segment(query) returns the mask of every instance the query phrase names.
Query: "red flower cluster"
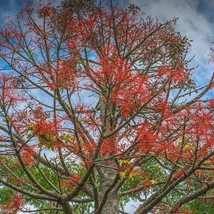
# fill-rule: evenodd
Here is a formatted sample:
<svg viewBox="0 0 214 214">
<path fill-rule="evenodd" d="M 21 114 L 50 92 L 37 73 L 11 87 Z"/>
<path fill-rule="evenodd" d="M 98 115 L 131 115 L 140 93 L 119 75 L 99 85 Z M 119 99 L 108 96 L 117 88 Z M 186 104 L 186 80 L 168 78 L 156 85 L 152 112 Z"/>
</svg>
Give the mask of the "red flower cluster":
<svg viewBox="0 0 214 214">
<path fill-rule="evenodd" d="M 23 207 L 24 203 L 20 194 L 15 194 L 11 195 L 9 200 L 11 201 L 4 203 L 3 207 L 2 208 L 4 213 L 7 214 L 16 214 L 20 209 L 21 208 Z"/>
</svg>

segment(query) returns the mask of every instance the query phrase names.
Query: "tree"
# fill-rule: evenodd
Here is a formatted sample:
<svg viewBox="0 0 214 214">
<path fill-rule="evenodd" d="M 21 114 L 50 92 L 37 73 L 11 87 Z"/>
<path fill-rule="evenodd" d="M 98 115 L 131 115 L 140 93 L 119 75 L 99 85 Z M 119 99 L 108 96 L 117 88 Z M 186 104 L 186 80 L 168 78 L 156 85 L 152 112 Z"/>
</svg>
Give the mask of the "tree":
<svg viewBox="0 0 214 214">
<path fill-rule="evenodd" d="M 41 4 L 36 8 L 30 4 L 26 4 L 16 18 L 5 23 L 0 32 L 0 54 L 2 66 L 0 77 L 0 130 L 1 154 L 0 158 L 1 208 L 3 213 L 15 213 L 20 210 L 41 213 L 83 213 L 108 214 L 124 213 L 125 203 L 136 201 L 141 202 L 134 213 L 141 214 L 150 212 L 157 213 L 190 213 L 195 209 L 191 202 L 203 200 L 213 200 L 213 171 L 214 155 L 213 144 L 214 136 L 213 99 L 203 99 L 204 95 L 213 85 L 213 76 L 206 86 L 197 86 L 192 78 L 194 70 L 188 67 L 187 55 L 190 44 L 188 39 L 175 31 L 176 18 L 161 24 L 158 20 L 142 16 L 138 7 L 131 5 L 127 8 L 120 8 L 111 1 L 105 2 L 67 0 L 57 7 L 47 4 Z"/>
</svg>

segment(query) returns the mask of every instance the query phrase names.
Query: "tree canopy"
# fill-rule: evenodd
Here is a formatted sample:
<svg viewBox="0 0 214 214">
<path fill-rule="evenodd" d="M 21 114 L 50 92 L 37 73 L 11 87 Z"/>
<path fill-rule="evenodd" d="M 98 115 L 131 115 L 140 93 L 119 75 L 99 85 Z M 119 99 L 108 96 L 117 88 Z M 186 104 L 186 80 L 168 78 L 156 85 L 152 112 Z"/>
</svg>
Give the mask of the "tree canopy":
<svg viewBox="0 0 214 214">
<path fill-rule="evenodd" d="M 109 214 L 125 213 L 124 208 L 127 203 L 131 205 L 135 214 L 158 213 L 196 213 L 196 210 L 211 210 L 213 201 L 214 173 L 214 123 L 213 116 L 214 99 L 203 97 L 213 86 L 213 76 L 207 86 L 197 86 L 193 78 L 194 69 L 189 67 L 188 51 L 190 44 L 188 39 L 175 30 L 176 19 L 163 22 L 143 15 L 137 6 L 131 5 L 126 8 L 121 8 L 112 1 L 66 0 L 59 6 L 48 4 L 40 4 L 36 7 L 28 2 L 17 15 L 3 24 L 0 29 L 0 56 L 1 62 L 0 83 L 0 206 L 3 213 L 16 213 L 21 210 L 30 213 L 53 213 L 78 214 L 82 213 Z"/>
</svg>

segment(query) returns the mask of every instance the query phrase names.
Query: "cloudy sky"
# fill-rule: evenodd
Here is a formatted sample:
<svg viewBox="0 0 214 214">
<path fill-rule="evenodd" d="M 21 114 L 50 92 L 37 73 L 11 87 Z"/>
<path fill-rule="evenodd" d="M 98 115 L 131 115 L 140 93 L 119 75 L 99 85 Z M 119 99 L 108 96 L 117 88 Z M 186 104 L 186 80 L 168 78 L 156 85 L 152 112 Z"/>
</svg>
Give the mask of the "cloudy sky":
<svg viewBox="0 0 214 214">
<path fill-rule="evenodd" d="M 203 83 L 207 82 L 214 69 L 214 63 L 209 62 L 210 56 L 209 58 L 211 44 L 214 39 L 214 0 L 129 0 L 129 2 L 134 3 L 140 7 L 143 12 L 150 16 L 155 17 L 163 21 L 166 21 L 175 17 L 178 18 L 177 26 L 176 28 L 182 35 L 186 36 L 190 39 L 193 40 L 189 55 L 190 57 L 195 55 L 194 62 L 194 66 L 200 66 L 196 69 L 197 73 L 196 77 L 197 81 Z"/>
<path fill-rule="evenodd" d="M 195 77 L 198 81 L 203 82 L 207 82 L 211 74 L 214 69 L 214 63 L 209 63 L 209 57 L 211 42 L 214 41 L 214 0 L 116 0 L 125 5 L 132 3 L 138 5 L 145 14 L 152 17 L 156 17 L 162 21 L 166 21 L 175 17 L 179 18 L 176 29 L 183 35 L 188 37 L 189 39 L 193 40 L 192 45 L 189 56 L 195 55 L 194 62 L 195 67 L 198 65 L 197 74 Z M 27 1 L 23 0 L 0 0 L 0 18 L 1 22 L 6 16 L 12 16 L 19 10 L 20 6 Z M 62 1 L 61 0 L 48 0 L 55 4 Z M 33 0 L 34 2 L 38 2 L 40 0 Z"/>
</svg>

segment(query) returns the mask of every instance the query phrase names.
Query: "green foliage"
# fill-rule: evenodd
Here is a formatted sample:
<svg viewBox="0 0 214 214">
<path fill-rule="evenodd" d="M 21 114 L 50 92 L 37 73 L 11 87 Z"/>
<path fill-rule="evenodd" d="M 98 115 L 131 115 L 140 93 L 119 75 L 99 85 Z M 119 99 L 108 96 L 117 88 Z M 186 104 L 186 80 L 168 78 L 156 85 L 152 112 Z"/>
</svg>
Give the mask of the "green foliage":
<svg viewBox="0 0 214 214">
<path fill-rule="evenodd" d="M 12 190 L 6 187 L 0 186 L 0 205 L 4 204 L 5 203 L 10 201 L 10 197 L 13 192 L 12 191 Z"/>
<path fill-rule="evenodd" d="M 193 213 L 196 214 L 213 214 L 214 206 L 214 205 L 213 201 L 209 200 L 203 200 L 197 199 L 189 203 L 189 206 Z"/>
</svg>

